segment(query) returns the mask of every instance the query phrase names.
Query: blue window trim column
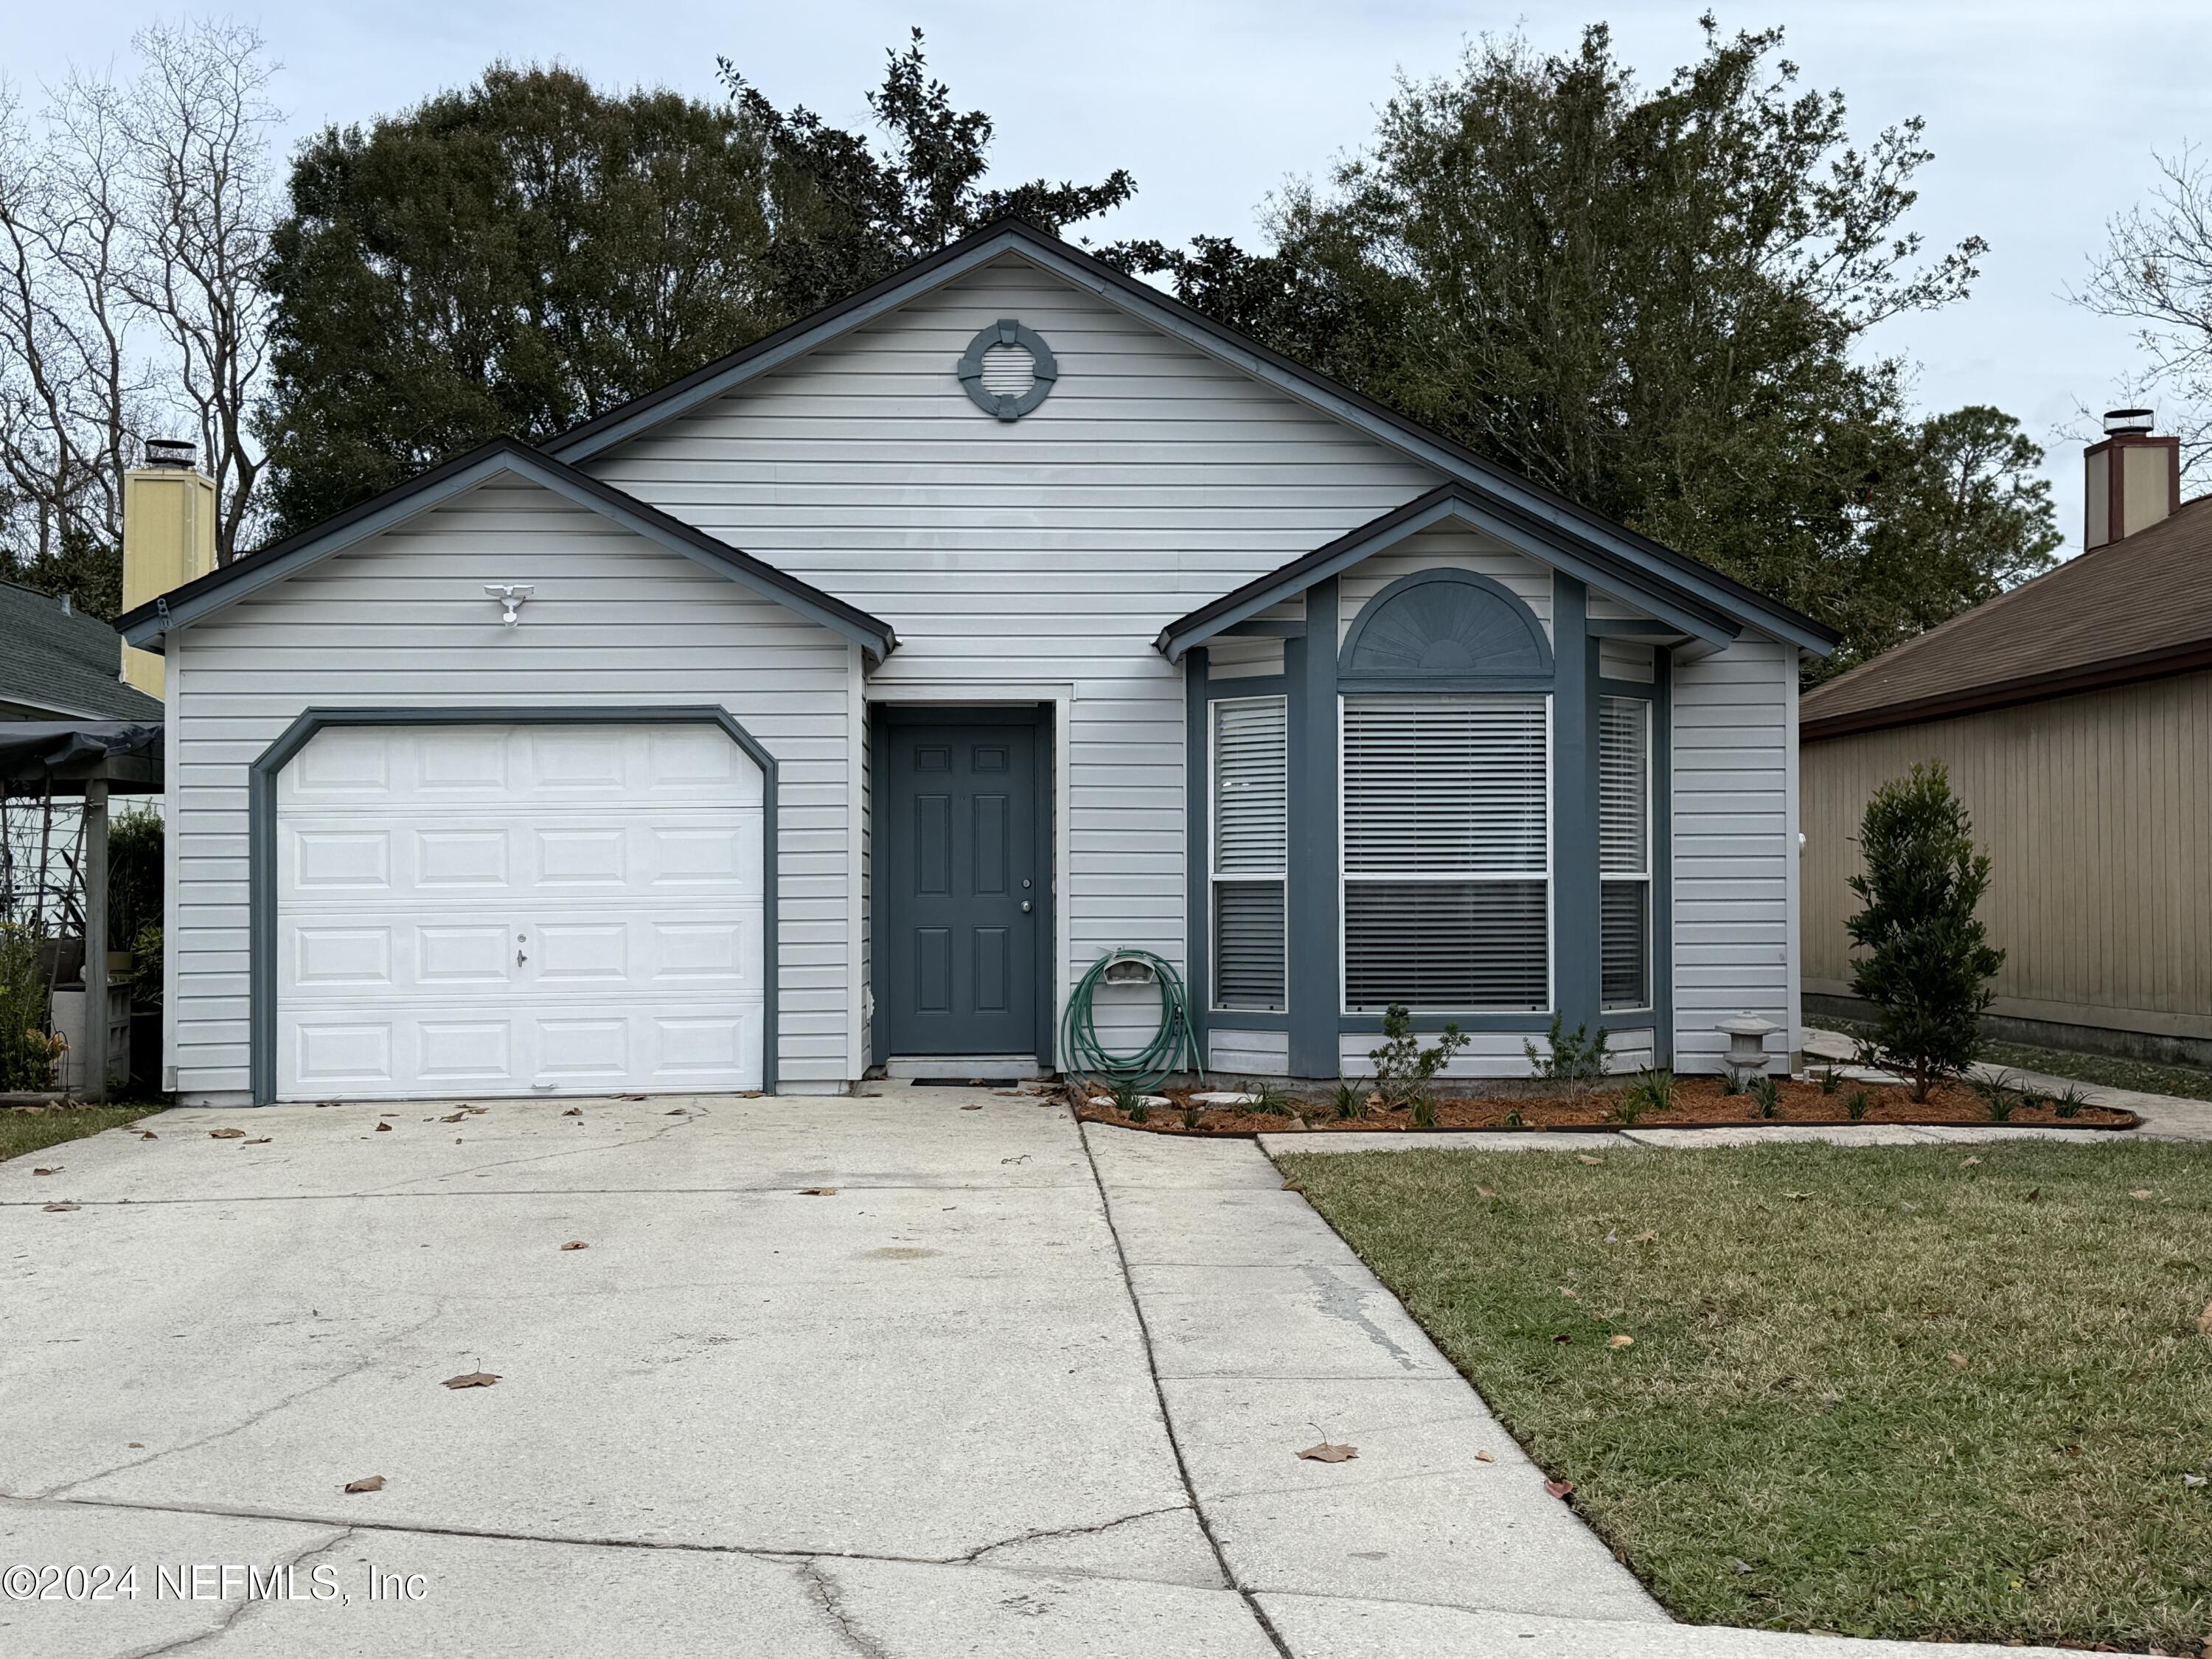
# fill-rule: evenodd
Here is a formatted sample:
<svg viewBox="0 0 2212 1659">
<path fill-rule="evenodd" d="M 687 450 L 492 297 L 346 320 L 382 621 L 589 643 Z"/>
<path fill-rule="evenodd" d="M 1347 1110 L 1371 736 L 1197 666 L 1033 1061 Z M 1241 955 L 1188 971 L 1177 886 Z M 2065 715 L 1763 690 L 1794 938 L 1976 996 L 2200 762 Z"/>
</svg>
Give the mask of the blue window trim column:
<svg viewBox="0 0 2212 1659">
<path fill-rule="evenodd" d="M 1653 1029 L 1655 1065 L 1671 1065 L 1674 1021 L 1672 979 L 1671 799 L 1671 654 L 1663 644 L 1652 649 L 1654 678 L 1650 683 L 1600 678 L 1600 695 L 1647 701 L 1652 708 L 1650 725 L 1650 852 L 1649 971 L 1651 1000 L 1648 1009 L 1609 1011 L 1601 1016 L 1607 1030 Z"/>
<path fill-rule="evenodd" d="M 1285 640 L 1285 678 L 1288 684 L 1290 842 L 1288 916 L 1290 940 L 1289 1065 L 1293 1077 L 1334 1078 L 1340 1069 L 1338 1036 L 1341 1006 L 1340 968 L 1338 643 L 1340 615 L 1338 581 L 1333 575 L 1314 583 L 1306 592 L 1308 626 L 1303 635 Z"/>
<path fill-rule="evenodd" d="M 1577 578 L 1553 574 L 1553 644 L 1556 668 L 1553 710 L 1553 1003 L 1565 1030 L 1599 1025 L 1601 1008 L 1598 801 L 1599 758 L 1595 732 L 1599 691 L 1599 653 L 1588 631 L 1588 590 Z"/>
<path fill-rule="evenodd" d="M 1189 650 L 1185 658 L 1187 731 L 1186 797 L 1187 858 L 1187 1000 L 1198 1064 L 1202 1067 L 1209 1062 L 1212 995 L 1210 816 L 1212 782 L 1209 775 L 1209 652 L 1203 647 Z"/>
</svg>

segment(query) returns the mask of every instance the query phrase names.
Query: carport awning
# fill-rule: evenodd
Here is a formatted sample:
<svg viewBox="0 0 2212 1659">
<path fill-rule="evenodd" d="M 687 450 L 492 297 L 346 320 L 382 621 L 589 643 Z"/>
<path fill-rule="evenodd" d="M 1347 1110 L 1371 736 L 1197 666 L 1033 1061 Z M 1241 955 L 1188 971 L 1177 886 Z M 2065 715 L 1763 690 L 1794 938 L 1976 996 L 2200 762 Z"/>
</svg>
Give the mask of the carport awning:
<svg viewBox="0 0 2212 1659">
<path fill-rule="evenodd" d="M 157 723 L 96 721 L 0 722 L 0 785 L 9 791 L 81 794 L 88 781 L 105 781 L 112 793 L 159 793 L 162 788 L 162 726 Z"/>
</svg>

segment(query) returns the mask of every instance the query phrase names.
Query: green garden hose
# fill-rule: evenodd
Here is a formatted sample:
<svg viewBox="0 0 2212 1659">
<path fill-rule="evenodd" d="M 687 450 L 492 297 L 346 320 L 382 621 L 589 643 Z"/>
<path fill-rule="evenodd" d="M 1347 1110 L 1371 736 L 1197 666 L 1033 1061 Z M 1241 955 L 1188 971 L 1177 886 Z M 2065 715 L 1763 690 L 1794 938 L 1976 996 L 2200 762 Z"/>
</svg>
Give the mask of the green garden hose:
<svg viewBox="0 0 2212 1659">
<path fill-rule="evenodd" d="M 1062 1018 L 1061 1047 L 1069 1070 L 1079 1078 L 1144 1092 L 1152 1091 L 1188 1061 L 1189 1068 L 1203 1075 L 1184 987 L 1173 968 L 1159 957 L 1141 950 L 1121 948 L 1108 951 L 1093 963 L 1073 988 Z M 1140 1049 L 1127 1054 L 1112 1053 L 1100 1042 L 1093 1015 L 1093 997 L 1110 966 L 1121 962 L 1141 963 L 1152 971 L 1160 995 L 1159 1023 L 1149 1041 Z"/>
</svg>

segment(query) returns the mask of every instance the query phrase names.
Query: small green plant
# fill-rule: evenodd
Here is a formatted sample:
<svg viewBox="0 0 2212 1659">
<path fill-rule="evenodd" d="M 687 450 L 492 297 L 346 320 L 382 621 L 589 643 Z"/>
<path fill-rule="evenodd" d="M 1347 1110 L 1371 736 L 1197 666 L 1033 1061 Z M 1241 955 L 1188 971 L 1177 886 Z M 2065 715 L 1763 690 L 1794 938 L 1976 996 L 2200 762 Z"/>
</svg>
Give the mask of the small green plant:
<svg viewBox="0 0 2212 1659">
<path fill-rule="evenodd" d="M 1733 1097 L 1740 1096 L 1746 1092 L 1747 1078 L 1731 1067 L 1723 1071 L 1720 1077 L 1721 1087 L 1724 1095 Z"/>
<path fill-rule="evenodd" d="M 1134 1104 L 1126 1109 L 1126 1115 L 1131 1121 L 1140 1124 L 1148 1123 L 1152 1109 L 1144 1101 L 1140 1100 Z"/>
<path fill-rule="evenodd" d="M 1186 1103 L 1182 1110 L 1182 1125 L 1185 1130 L 1195 1130 L 1200 1127 L 1203 1117 L 1202 1109 L 1194 1104 Z"/>
<path fill-rule="evenodd" d="M 40 940 L 28 927 L 0 921 L 0 1091 L 43 1091 L 53 1087 L 53 1064 L 60 1051 L 59 1038 L 47 1033 L 46 981 L 40 971 Z"/>
<path fill-rule="evenodd" d="M 1501 1120 L 1501 1127 L 1510 1129 L 1519 1129 L 1525 1127 L 1525 1120 L 1522 1112 L 1517 1107 L 1507 1109 Z"/>
<path fill-rule="evenodd" d="M 1366 1109 L 1366 1091 L 1355 1082 L 1340 1080 L 1335 1090 L 1332 1099 L 1335 1116 L 1341 1120 L 1356 1120 L 1364 1116 Z"/>
<path fill-rule="evenodd" d="M 1987 1105 L 1992 1122 L 2008 1122 L 2016 1107 L 2027 1103 L 2028 1098 L 2025 1091 L 2014 1087 L 2006 1074 L 2001 1072 L 1989 1079 L 1971 1079 L 1971 1086 Z"/>
<path fill-rule="evenodd" d="M 1869 1091 L 1863 1088 L 1854 1089 L 1846 1100 L 1845 1106 L 1847 1115 L 1851 1121 L 1863 1121 L 1870 1103 Z"/>
<path fill-rule="evenodd" d="M 1777 1079 L 1770 1073 L 1759 1073 L 1748 1080 L 1747 1091 L 1763 1119 L 1774 1119 L 1778 1115 L 1779 1101 L 1779 1090 Z"/>
<path fill-rule="evenodd" d="M 1832 1065 L 1814 1071 L 1811 1074 L 1822 1096 L 1832 1096 L 1840 1089 L 1843 1079 L 1838 1068 Z"/>
<path fill-rule="evenodd" d="M 1385 1012 L 1382 1024 L 1383 1044 L 1369 1054 L 1376 1070 L 1376 1091 L 1387 1111 L 1410 1106 L 1416 1127 L 1435 1127 L 1435 1079 L 1470 1040 L 1454 1022 L 1443 1026 L 1436 1045 L 1424 1048 L 1413 1030 L 1410 1012 L 1404 1004 L 1392 1004 Z"/>
<path fill-rule="evenodd" d="M 1112 1101 L 1116 1109 L 1125 1115 L 1133 1115 L 1145 1100 L 1145 1094 L 1131 1082 L 1122 1081 L 1114 1084 L 1111 1092 Z"/>
<path fill-rule="evenodd" d="M 1290 1097 L 1271 1085 L 1263 1085 L 1255 1090 L 1247 1084 L 1241 1086 L 1240 1091 L 1254 1096 L 1247 1109 L 1254 1113 L 1280 1117 L 1287 1117 L 1294 1115 L 1296 1108 Z"/>
<path fill-rule="evenodd" d="M 1586 1097 L 1606 1075 L 1608 1037 L 1602 1026 L 1593 1034 L 1580 1024 L 1571 1033 L 1564 1031 L 1562 1017 L 1554 1014 L 1547 1033 L 1547 1051 L 1540 1053 L 1533 1041 L 1522 1044 L 1534 1079 L 1574 1100 Z"/>
<path fill-rule="evenodd" d="M 1668 1067 L 1648 1067 L 1641 1070 L 1623 1093 L 1613 1112 L 1615 1120 L 1625 1124 L 1633 1124 L 1647 1113 L 1668 1111 L 1675 1104 L 1680 1085 Z"/>
<path fill-rule="evenodd" d="M 2064 1120 L 2070 1120 L 2077 1117 L 2082 1107 L 2092 1103 L 2081 1085 L 2071 1085 L 2050 1099 L 2057 1117 Z"/>
</svg>

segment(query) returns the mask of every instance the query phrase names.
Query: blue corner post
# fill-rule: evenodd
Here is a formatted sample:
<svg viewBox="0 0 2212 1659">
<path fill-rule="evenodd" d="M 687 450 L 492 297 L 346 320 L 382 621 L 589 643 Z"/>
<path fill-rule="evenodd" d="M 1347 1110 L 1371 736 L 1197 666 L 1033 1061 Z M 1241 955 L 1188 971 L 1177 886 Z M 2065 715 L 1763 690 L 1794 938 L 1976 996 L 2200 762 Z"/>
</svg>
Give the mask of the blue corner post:
<svg viewBox="0 0 2212 1659">
<path fill-rule="evenodd" d="M 1565 1030 L 1597 1026 L 1601 1007 L 1598 714 L 1599 652 L 1588 630 L 1588 591 L 1582 580 L 1556 573 L 1553 579 L 1553 649 L 1555 659 L 1553 877 L 1555 1008 Z"/>
<path fill-rule="evenodd" d="M 1289 780 L 1291 849 L 1288 890 L 1289 965 L 1289 1069 L 1293 1077 L 1334 1078 L 1340 1073 L 1338 1036 L 1341 1005 L 1339 891 L 1338 580 L 1332 576 L 1316 582 L 1305 592 L 1307 623 L 1304 635 L 1286 640 L 1285 665 L 1289 715 L 1297 734 L 1290 746 Z"/>
</svg>

